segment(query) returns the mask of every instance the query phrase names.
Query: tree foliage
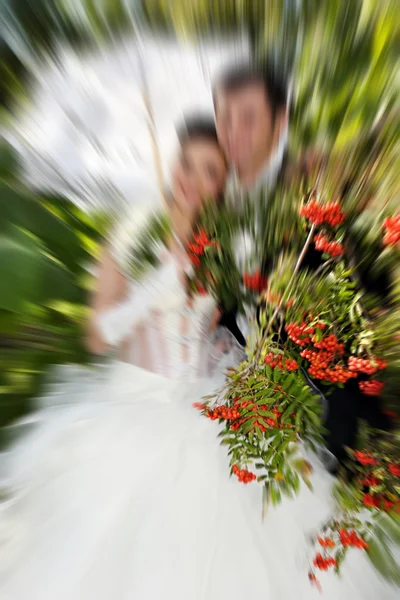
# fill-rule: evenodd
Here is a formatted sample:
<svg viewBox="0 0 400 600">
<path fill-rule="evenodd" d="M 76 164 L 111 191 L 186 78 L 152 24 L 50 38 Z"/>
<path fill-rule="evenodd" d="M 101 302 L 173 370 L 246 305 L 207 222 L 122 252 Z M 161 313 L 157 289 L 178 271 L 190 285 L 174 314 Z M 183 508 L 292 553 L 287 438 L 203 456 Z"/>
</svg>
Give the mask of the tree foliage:
<svg viewBox="0 0 400 600">
<path fill-rule="evenodd" d="M 91 279 L 86 267 L 96 256 L 98 240 L 104 230 L 101 217 L 89 217 L 63 198 L 33 195 L 16 181 L 15 172 L 9 167 L 15 162 L 9 148 L 4 147 L 1 156 L 5 158 L 1 166 L 2 179 L 0 183 L 0 276 L 3 283 L 0 293 L 0 424 L 4 424 L 26 411 L 31 395 L 37 392 L 42 376 L 50 364 L 61 362 L 85 362 L 89 358 L 82 344 L 82 328 L 86 318 L 87 291 Z"/>
</svg>

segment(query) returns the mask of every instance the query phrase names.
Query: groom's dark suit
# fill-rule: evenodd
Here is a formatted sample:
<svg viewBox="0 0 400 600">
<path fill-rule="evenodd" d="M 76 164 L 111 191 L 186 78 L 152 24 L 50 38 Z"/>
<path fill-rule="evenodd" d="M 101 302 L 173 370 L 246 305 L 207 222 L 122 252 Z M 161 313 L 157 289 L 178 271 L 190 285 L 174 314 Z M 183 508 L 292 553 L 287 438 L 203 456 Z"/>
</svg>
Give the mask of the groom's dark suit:
<svg viewBox="0 0 400 600">
<path fill-rule="evenodd" d="M 325 426 L 327 430 L 326 441 L 328 449 L 334 454 L 340 463 L 346 458 L 345 446 L 353 447 L 356 439 L 359 419 L 364 419 L 373 427 L 386 430 L 390 429 L 391 425 L 390 420 L 382 411 L 380 398 L 365 396 L 360 392 L 357 382 L 351 380 L 342 388 L 336 387 L 332 394 L 326 397 L 328 412 Z M 369 271 L 365 270 L 358 273 L 361 284 L 365 291 L 373 292 L 381 296 L 382 304 L 387 303 L 389 284 L 388 276 L 382 275 L 375 279 Z M 243 346 L 244 339 L 237 326 L 235 311 L 224 311 L 220 324 L 226 326 Z M 322 253 L 317 251 L 312 247 L 305 256 L 301 268 L 314 272 L 322 263 Z M 286 156 L 277 180 L 277 186 L 281 185 L 283 181 L 287 179 L 290 166 Z M 274 256 L 269 255 L 265 257 L 262 271 L 267 277 L 274 264 Z M 314 386 L 323 394 L 317 381 L 313 381 Z M 359 258 L 355 256 L 357 264 Z"/>
</svg>

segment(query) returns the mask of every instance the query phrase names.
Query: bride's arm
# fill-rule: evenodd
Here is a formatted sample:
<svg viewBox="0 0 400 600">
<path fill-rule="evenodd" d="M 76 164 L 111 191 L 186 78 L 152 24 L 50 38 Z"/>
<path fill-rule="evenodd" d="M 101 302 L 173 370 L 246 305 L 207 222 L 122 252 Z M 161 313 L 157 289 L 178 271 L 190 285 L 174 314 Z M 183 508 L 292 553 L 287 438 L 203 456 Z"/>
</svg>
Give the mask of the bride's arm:
<svg viewBox="0 0 400 600">
<path fill-rule="evenodd" d="M 121 302 L 126 297 L 128 286 L 128 280 L 120 271 L 115 260 L 107 247 L 103 247 L 100 258 L 98 268 L 95 288 L 90 302 L 91 312 L 86 331 L 86 345 L 89 351 L 95 354 L 104 354 L 108 347 L 108 345 L 101 333 L 97 324 L 97 319 L 100 314 Z"/>
</svg>

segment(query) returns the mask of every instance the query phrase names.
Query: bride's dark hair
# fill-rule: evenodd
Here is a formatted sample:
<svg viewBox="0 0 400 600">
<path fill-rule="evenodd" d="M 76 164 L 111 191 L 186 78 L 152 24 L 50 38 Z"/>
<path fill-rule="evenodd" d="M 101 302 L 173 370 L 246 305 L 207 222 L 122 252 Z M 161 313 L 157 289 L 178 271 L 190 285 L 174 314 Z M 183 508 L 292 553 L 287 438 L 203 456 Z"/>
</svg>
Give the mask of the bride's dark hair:
<svg viewBox="0 0 400 600">
<path fill-rule="evenodd" d="M 176 129 L 179 142 L 181 147 L 184 147 L 185 143 L 196 140 L 200 140 L 200 139 L 212 141 L 219 146 L 218 138 L 213 116 L 198 115 L 194 115 L 184 119 L 184 120 Z"/>
</svg>

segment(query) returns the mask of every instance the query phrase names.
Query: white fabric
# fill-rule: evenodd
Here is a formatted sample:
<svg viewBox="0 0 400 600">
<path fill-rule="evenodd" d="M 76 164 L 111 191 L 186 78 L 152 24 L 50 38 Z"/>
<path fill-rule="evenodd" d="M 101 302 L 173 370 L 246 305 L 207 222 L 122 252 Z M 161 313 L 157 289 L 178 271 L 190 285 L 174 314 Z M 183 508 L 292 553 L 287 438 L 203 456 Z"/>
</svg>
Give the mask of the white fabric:
<svg viewBox="0 0 400 600">
<path fill-rule="evenodd" d="M 123 341 L 127 334 L 137 324 L 148 318 L 151 311 L 156 310 L 165 310 L 167 301 L 171 307 L 175 304 L 180 308 L 185 299 L 184 289 L 177 285 L 176 276 L 176 267 L 173 261 L 169 260 L 164 266 L 155 273 L 153 269 L 144 282 L 131 285 L 128 297 L 117 306 L 106 310 L 97 315 L 96 322 L 106 342 L 114 346 Z"/>
<path fill-rule="evenodd" d="M 189 306 L 186 293 L 182 283 L 187 266 L 187 259 L 182 260 L 182 250 L 178 250 L 181 256 L 175 257 L 171 252 L 161 252 L 161 264 L 158 269 L 154 269 L 139 283 L 132 283 L 127 298 L 117 306 L 102 312 L 97 317 L 96 322 L 104 340 L 109 344 L 115 346 L 124 342 L 124 353 L 127 361 L 167 377 L 174 379 L 185 377 L 197 378 L 207 376 L 209 369 L 209 354 L 213 351 L 208 334 L 209 325 L 216 303 L 208 296 L 197 296 Z M 150 348 L 144 363 L 145 346 Z M 139 337 L 137 326 L 141 326 Z"/>
<path fill-rule="evenodd" d="M 215 370 L 213 377 L 200 378 L 201 350 L 207 347 L 198 330 L 212 310 L 213 302 L 202 297 L 185 317 L 189 320 L 189 359 L 182 351 L 175 320 L 185 306 L 178 277 L 169 281 L 160 273 L 151 283 L 168 297 L 175 290 L 174 302 L 155 302 L 163 318 L 161 332 L 167 348 L 168 377 L 119 362 L 84 378 L 73 372 L 41 401 L 41 410 L 33 417 L 34 427 L 3 457 L 0 477 L 10 494 L 0 515 L 0 599 L 5 600 L 234 600 L 252 599 L 281 600 L 311 600 L 320 596 L 307 580 L 307 535 L 329 516 L 332 504 L 330 496 L 331 478 L 313 457 L 315 493 L 303 488 L 296 502 L 286 498 L 278 509 L 271 509 L 263 524 L 261 520 L 261 490 L 256 482 L 246 487 L 229 477 L 229 460 L 217 437 L 218 425 L 200 416 L 191 404 L 221 385 L 230 357 Z M 395 600 L 397 592 L 379 580 L 360 551 L 354 550 L 340 580 L 332 574 L 322 578 L 325 600 Z M 122 313 L 118 309 L 106 329 L 110 339 L 120 340 L 123 326 L 138 319 L 134 294 Z M 142 321 L 151 333 L 153 303 L 140 308 Z M 128 305 L 135 314 L 129 317 Z"/>
</svg>

